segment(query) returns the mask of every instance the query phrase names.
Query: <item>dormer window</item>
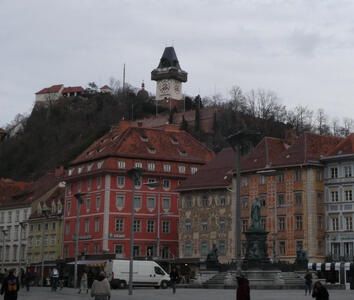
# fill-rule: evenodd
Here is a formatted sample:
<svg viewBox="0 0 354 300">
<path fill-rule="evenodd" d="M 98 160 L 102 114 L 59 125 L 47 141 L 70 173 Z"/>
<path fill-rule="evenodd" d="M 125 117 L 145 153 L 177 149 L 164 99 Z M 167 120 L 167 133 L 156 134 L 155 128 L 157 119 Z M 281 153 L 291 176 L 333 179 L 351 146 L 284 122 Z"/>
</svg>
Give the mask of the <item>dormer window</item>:
<svg viewBox="0 0 354 300">
<path fill-rule="evenodd" d="M 92 150 L 88 152 L 87 153 L 88 156 L 92 155 L 92 154 L 96 151 Z"/>
<path fill-rule="evenodd" d="M 185 171 L 185 166 L 178 166 L 179 173 L 180 173 L 184 174 L 186 170 Z"/>
<path fill-rule="evenodd" d="M 125 169 L 126 166 L 125 161 L 118 161 L 117 164 L 118 168 L 121 169 Z"/>
<path fill-rule="evenodd" d="M 97 163 L 97 169 L 101 169 L 104 162 L 105 161 L 101 161 Z"/>
<path fill-rule="evenodd" d="M 164 172 L 170 172 L 171 170 L 171 165 L 169 165 L 165 164 L 164 166 L 163 164 L 163 168 Z"/>
<path fill-rule="evenodd" d="M 93 164 L 89 164 L 87 167 L 87 171 L 90 172 L 92 170 Z"/>
<path fill-rule="evenodd" d="M 179 152 L 181 156 L 186 156 L 187 154 L 185 150 L 181 149 L 179 149 Z"/>
<path fill-rule="evenodd" d="M 113 136 L 112 139 L 113 141 L 117 139 L 119 136 L 117 135 L 115 136 Z"/>
<path fill-rule="evenodd" d="M 68 170 L 68 175 L 71 176 L 72 176 L 74 169 L 75 168 L 72 168 Z"/>
<path fill-rule="evenodd" d="M 101 142 L 102 145 L 104 143 L 108 140 L 106 139 L 102 139 Z"/>
<path fill-rule="evenodd" d="M 137 168 L 142 168 L 142 163 L 140 162 L 135 162 L 134 167 Z"/>
<path fill-rule="evenodd" d="M 155 171 L 155 164 L 153 163 L 148 163 L 147 168 L 148 166 L 148 171 Z"/>
<path fill-rule="evenodd" d="M 155 154 L 156 153 L 156 149 L 152 147 L 149 147 L 147 148 L 149 153 Z"/>
<path fill-rule="evenodd" d="M 106 147 L 103 147 L 99 149 L 98 148 L 97 152 L 101 153 L 105 148 Z"/>
<path fill-rule="evenodd" d="M 141 135 L 140 133 L 140 137 L 142 141 L 147 142 L 148 142 L 148 138 L 145 134 L 142 133 Z"/>
<path fill-rule="evenodd" d="M 178 141 L 175 137 L 171 136 L 171 142 L 174 144 L 178 144 Z"/>
<path fill-rule="evenodd" d="M 191 174 L 195 174 L 198 170 L 196 167 L 191 167 Z"/>
<path fill-rule="evenodd" d="M 78 174 L 81 174 L 82 172 L 83 167 L 78 167 Z"/>
</svg>

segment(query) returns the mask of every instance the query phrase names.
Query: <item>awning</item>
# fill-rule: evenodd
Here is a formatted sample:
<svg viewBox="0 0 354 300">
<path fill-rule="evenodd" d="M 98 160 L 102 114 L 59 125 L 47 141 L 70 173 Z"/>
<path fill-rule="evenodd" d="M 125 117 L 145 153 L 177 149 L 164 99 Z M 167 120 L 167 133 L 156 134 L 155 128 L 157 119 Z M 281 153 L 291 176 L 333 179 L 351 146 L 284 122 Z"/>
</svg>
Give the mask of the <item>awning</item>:
<svg viewBox="0 0 354 300">
<path fill-rule="evenodd" d="M 105 260 L 80 260 L 76 262 L 78 263 L 76 264 L 81 265 L 85 265 L 89 267 L 104 267 L 106 265 L 107 261 Z M 66 264 L 74 265 L 75 263 L 75 261 L 71 262 Z"/>
</svg>

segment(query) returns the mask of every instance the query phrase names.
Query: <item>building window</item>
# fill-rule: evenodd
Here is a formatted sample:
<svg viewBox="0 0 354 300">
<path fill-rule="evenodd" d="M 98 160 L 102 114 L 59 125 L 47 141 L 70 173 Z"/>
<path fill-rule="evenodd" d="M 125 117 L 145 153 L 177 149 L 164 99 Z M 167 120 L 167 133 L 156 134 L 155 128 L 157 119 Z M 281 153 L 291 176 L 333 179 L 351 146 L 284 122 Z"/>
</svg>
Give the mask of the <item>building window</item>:
<svg viewBox="0 0 354 300">
<path fill-rule="evenodd" d="M 93 167 L 93 162 L 91 165 L 90 163 L 87 167 L 87 172 L 90 172 L 91 171 Z"/>
<path fill-rule="evenodd" d="M 331 201 L 334 202 L 338 202 L 338 191 L 331 191 Z"/>
<path fill-rule="evenodd" d="M 220 220 L 219 223 L 219 231 L 221 232 L 225 232 L 226 230 L 226 224 L 225 220 Z"/>
<path fill-rule="evenodd" d="M 121 194 L 118 194 L 117 192 L 116 197 L 116 207 L 118 210 L 122 210 L 125 206 L 125 195 Z"/>
<path fill-rule="evenodd" d="M 18 210 L 16 210 L 16 214 L 15 221 L 18 222 L 19 222 L 20 216 L 20 211 Z"/>
<path fill-rule="evenodd" d="M 81 192 L 82 190 L 82 183 L 80 180 L 78 183 L 78 192 Z"/>
<path fill-rule="evenodd" d="M 338 169 L 337 167 L 334 167 L 330 168 L 330 178 L 338 178 Z"/>
<path fill-rule="evenodd" d="M 36 248 L 38 248 L 40 246 L 41 240 L 39 236 L 37 236 L 36 239 Z"/>
<path fill-rule="evenodd" d="M 191 232 L 191 222 L 190 221 L 186 221 L 185 224 L 185 232 L 187 233 Z"/>
<path fill-rule="evenodd" d="M 48 231 L 49 225 L 48 223 L 44 223 L 44 230 L 47 231 Z"/>
<path fill-rule="evenodd" d="M 318 230 L 322 230 L 323 228 L 323 219 L 322 215 L 318 215 L 317 218 L 317 226 Z"/>
<path fill-rule="evenodd" d="M 302 192 L 296 192 L 295 195 L 295 204 L 298 205 L 302 205 Z"/>
<path fill-rule="evenodd" d="M 278 175 L 278 182 L 280 183 L 284 182 L 284 174 L 282 173 Z"/>
<path fill-rule="evenodd" d="M 247 209 L 248 207 L 248 197 L 243 197 L 241 200 L 241 208 L 243 209 Z"/>
<path fill-rule="evenodd" d="M 87 255 L 89 252 L 89 245 L 85 244 L 84 247 L 83 251 L 84 249 L 83 253 L 84 251 L 84 255 Z"/>
<path fill-rule="evenodd" d="M 141 223 L 142 223 L 140 219 L 136 219 L 135 221 L 134 219 L 134 232 L 141 232 Z"/>
<path fill-rule="evenodd" d="M 167 234 L 171 233 L 170 232 L 170 221 L 165 220 L 163 221 L 162 222 L 162 233 Z"/>
<path fill-rule="evenodd" d="M 346 230 L 348 230 L 352 231 L 353 227 L 352 216 L 345 216 L 345 226 Z"/>
<path fill-rule="evenodd" d="M 8 223 L 11 223 L 12 221 L 12 212 L 10 211 L 8 211 Z"/>
<path fill-rule="evenodd" d="M 194 175 L 198 170 L 196 167 L 191 167 L 191 174 Z"/>
<path fill-rule="evenodd" d="M 147 199 L 147 208 L 151 211 L 155 209 L 155 204 L 156 200 L 154 196 L 148 196 Z"/>
<path fill-rule="evenodd" d="M 119 169 L 125 169 L 126 166 L 125 161 L 118 161 L 117 164 Z"/>
<path fill-rule="evenodd" d="M 266 195 L 259 195 L 258 199 L 259 197 L 259 202 L 261 206 L 262 207 L 266 207 Z"/>
<path fill-rule="evenodd" d="M 147 232 L 150 233 L 154 233 L 155 231 L 155 220 L 147 220 Z"/>
<path fill-rule="evenodd" d="M 279 241 L 279 254 L 281 255 L 285 255 L 286 251 L 286 246 L 285 241 Z"/>
<path fill-rule="evenodd" d="M 279 231 L 285 231 L 285 226 L 286 228 L 285 223 L 285 217 L 278 217 L 278 225 Z"/>
<path fill-rule="evenodd" d="M 191 208 L 192 206 L 192 200 L 190 196 L 187 196 L 185 199 L 185 208 Z"/>
<path fill-rule="evenodd" d="M 43 244 L 46 248 L 48 245 L 48 235 L 44 235 L 43 238 Z"/>
<path fill-rule="evenodd" d="M 179 173 L 184 174 L 185 172 L 185 166 L 178 166 L 178 169 Z"/>
<path fill-rule="evenodd" d="M 69 196 L 72 192 L 72 184 L 68 184 L 67 187 L 67 194 L 69 194 Z"/>
<path fill-rule="evenodd" d="M 17 241 L 18 239 L 18 229 L 19 229 L 17 224 L 14 228 L 14 240 Z"/>
<path fill-rule="evenodd" d="M 100 195 L 96 195 L 96 210 L 100 210 L 101 200 L 101 196 Z"/>
<path fill-rule="evenodd" d="M 101 187 L 101 177 L 99 177 L 101 176 L 97 177 L 97 184 L 96 182 L 97 188 L 99 188 Z"/>
<path fill-rule="evenodd" d="M 153 163 L 149 163 L 147 164 L 148 170 L 149 171 L 155 171 L 155 164 Z"/>
<path fill-rule="evenodd" d="M 201 224 L 201 231 L 203 232 L 207 232 L 208 230 L 208 225 L 207 221 L 202 221 Z"/>
<path fill-rule="evenodd" d="M 70 199 L 67 203 L 67 215 L 70 215 L 71 207 L 71 203 Z"/>
<path fill-rule="evenodd" d="M 241 219 L 242 232 L 246 232 L 248 229 L 248 219 L 243 219 L 242 221 Z"/>
<path fill-rule="evenodd" d="M 99 252 L 99 244 L 97 243 L 94 244 L 94 250 L 93 248 L 94 254 L 98 254 Z"/>
<path fill-rule="evenodd" d="M 202 241 L 201 246 L 201 255 L 207 255 L 208 253 L 208 245 L 207 241 Z"/>
<path fill-rule="evenodd" d="M 208 197 L 205 195 L 203 195 L 202 198 L 202 207 L 204 208 L 208 207 Z"/>
<path fill-rule="evenodd" d="M 220 240 L 219 243 L 218 253 L 221 255 L 225 255 L 226 253 L 226 244 L 224 240 Z"/>
<path fill-rule="evenodd" d="M 318 253 L 322 253 L 323 249 L 323 244 L 321 240 L 319 240 L 318 243 Z"/>
<path fill-rule="evenodd" d="M 220 198 L 220 206 L 223 207 L 226 205 L 226 199 L 225 195 L 221 195 Z"/>
<path fill-rule="evenodd" d="M 99 161 L 101 162 L 97 162 L 97 169 L 101 169 L 103 165 L 104 161 Z M 101 151 L 105 148 L 101 148 L 100 151 Z"/>
<path fill-rule="evenodd" d="M 317 203 L 318 205 L 322 205 L 323 203 L 323 193 L 321 192 L 317 192 Z"/>
<path fill-rule="evenodd" d="M 139 210 L 142 208 L 142 197 L 140 196 L 135 196 L 134 201 L 134 209 L 138 211 Z"/>
<path fill-rule="evenodd" d="M 163 165 L 163 168 L 164 172 L 170 172 L 171 170 L 171 166 L 169 165 Z"/>
<path fill-rule="evenodd" d="M 116 218 L 115 221 L 115 231 L 118 232 L 124 232 L 124 219 L 122 218 Z"/>
<path fill-rule="evenodd" d="M 91 207 L 91 200 L 90 196 L 86 198 L 86 211 L 89 212 Z"/>
<path fill-rule="evenodd" d="M 65 234 L 68 235 L 70 234 L 70 224 L 71 223 L 67 222 L 65 224 Z"/>
<path fill-rule="evenodd" d="M 123 176 L 118 176 L 117 179 L 117 185 L 119 188 L 123 188 L 125 185 L 125 177 Z"/>
<path fill-rule="evenodd" d="M 248 178 L 246 177 L 242 177 L 241 182 L 243 187 L 249 186 L 248 185 Z"/>
<path fill-rule="evenodd" d="M 37 224 L 37 231 L 41 231 L 41 224 Z"/>
<path fill-rule="evenodd" d="M 284 206 L 285 204 L 285 195 L 283 194 L 278 194 L 278 206 Z"/>
<path fill-rule="evenodd" d="M 134 181 L 134 184 L 136 189 L 140 189 L 142 186 L 142 177 L 140 176 L 138 177 L 136 177 Z"/>
<path fill-rule="evenodd" d="M 337 218 L 336 216 L 331 218 L 332 224 L 332 229 L 333 231 L 337 231 L 339 228 L 338 216 Z"/>
<path fill-rule="evenodd" d="M 171 181 L 168 179 L 163 179 L 163 188 L 166 190 L 170 189 L 171 185 Z"/>
<path fill-rule="evenodd" d="M 190 256 L 192 255 L 192 251 L 191 242 L 187 241 L 188 242 L 185 242 L 184 248 L 184 252 L 185 256 Z"/>
<path fill-rule="evenodd" d="M 115 244 L 114 247 L 114 252 L 117 254 L 124 254 L 124 248 L 122 244 Z"/>
<path fill-rule="evenodd" d="M 266 219 L 265 218 L 261 218 L 261 226 L 263 230 L 266 230 Z"/>
<path fill-rule="evenodd" d="M 295 216 L 295 230 L 302 230 L 302 216 Z"/>
<path fill-rule="evenodd" d="M 85 222 L 85 233 L 89 233 L 89 227 L 90 223 L 89 219 L 86 219 Z"/>
<path fill-rule="evenodd" d="M 171 207 L 171 199 L 169 198 L 163 198 L 162 201 L 162 208 L 165 210 L 169 210 Z"/>
<path fill-rule="evenodd" d="M 260 175 L 259 178 L 259 184 L 263 185 L 264 184 L 266 183 L 266 177 L 264 175 Z"/>
<path fill-rule="evenodd" d="M 323 171 L 322 170 L 318 170 L 317 169 L 316 174 L 317 181 L 321 182 L 323 179 Z"/>
<path fill-rule="evenodd" d="M 352 190 L 345 190 L 345 201 L 352 201 L 353 200 L 352 197 Z"/>
<path fill-rule="evenodd" d="M 95 233 L 99 232 L 100 230 L 100 218 L 95 218 Z"/>
<path fill-rule="evenodd" d="M 347 177 L 351 177 L 352 175 L 352 170 L 351 166 L 345 166 L 344 169 L 344 176 Z"/>
<path fill-rule="evenodd" d="M 87 182 L 87 189 L 88 191 L 91 190 L 91 179 L 88 179 Z"/>
<path fill-rule="evenodd" d="M 302 179 L 302 173 L 301 169 L 299 169 L 295 171 L 295 180 L 297 181 L 301 181 Z"/>
<path fill-rule="evenodd" d="M 142 168 L 142 163 L 140 162 L 135 162 L 134 167 L 137 168 Z"/>
</svg>

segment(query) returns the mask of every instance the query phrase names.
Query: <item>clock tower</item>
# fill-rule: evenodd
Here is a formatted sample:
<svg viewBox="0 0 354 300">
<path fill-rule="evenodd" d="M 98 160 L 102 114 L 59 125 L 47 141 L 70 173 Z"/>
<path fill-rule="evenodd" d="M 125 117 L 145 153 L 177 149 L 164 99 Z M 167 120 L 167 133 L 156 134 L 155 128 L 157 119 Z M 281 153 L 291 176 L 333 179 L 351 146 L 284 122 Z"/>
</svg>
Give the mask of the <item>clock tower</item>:
<svg viewBox="0 0 354 300">
<path fill-rule="evenodd" d="M 174 49 L 173 47 L 166 47 L 160 60 L 158 67 L 151 72 L 151 79 L 157 81 L 156 90 L 156 101 L 161 101 L 160 104 L 171 108 L 177 107 L 178 108 L 182 102 L 183 98 L 182 89 L 182 82 L 187 82 L 187 72 L 183 71 L 180 66 Z"/>
</svg>

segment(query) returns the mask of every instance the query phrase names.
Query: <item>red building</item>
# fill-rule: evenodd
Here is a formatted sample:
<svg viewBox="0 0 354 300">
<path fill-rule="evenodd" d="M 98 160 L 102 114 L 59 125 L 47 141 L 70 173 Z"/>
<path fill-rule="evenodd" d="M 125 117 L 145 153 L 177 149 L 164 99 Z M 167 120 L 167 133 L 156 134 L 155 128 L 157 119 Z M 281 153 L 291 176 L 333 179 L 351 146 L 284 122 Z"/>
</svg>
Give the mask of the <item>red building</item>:
<svg viewBox="0 0 354 300">
<path fill-rule="evenodd" d="M 79 254 L 116 253 L 118 257 L 129 258 L 132 199 L 132 182 L 126 171 L 134 167 L 145 169 L 141 181 L 136 183 L 135 190 L 134 255 L 143 257 L 156 255 L 158 233 L 160 233 L 160 256 L 164 258 L 171 258 L 178 255 L 178 193 L 173 192 L 180 182 L 196 172 L 203 165 L 214 157 L 214 153 L 187 133 L 179 130 L 177 126 L 167 125 L 161 129 L 145 128 L 141 126 L 130 126 L 130 122 L 122 121 L 118 127 L 114 127 L 104 136 L 96 141 L 70 164 L 65 179 L 67 183 L 65 207 L 64 242 L 64 257 L 73 257 L 75 250 L 75 228 L 78 203 L 74 195 L 79 192 L 86 193 L 79 214 Z M 151 188 L 144 184 L 156 181 L 161 183 L 161 187 Z M 160 202 L 160 215 L 157 207 Z M 156 227 L 160 219 L 160 228 Z"/>
</svg>

